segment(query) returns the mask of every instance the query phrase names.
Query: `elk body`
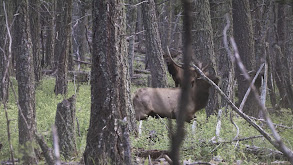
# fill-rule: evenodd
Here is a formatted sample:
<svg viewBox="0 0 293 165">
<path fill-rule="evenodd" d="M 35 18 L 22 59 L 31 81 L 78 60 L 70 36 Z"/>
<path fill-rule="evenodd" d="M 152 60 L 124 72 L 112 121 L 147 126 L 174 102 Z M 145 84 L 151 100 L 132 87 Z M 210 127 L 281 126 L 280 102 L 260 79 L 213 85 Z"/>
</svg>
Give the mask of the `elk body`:
<svg viewBox="0 0 293 165">
<path fill-rule="evenodd" d="M 179 110 L 179 102 L 182 90 L 179 88 L 140 88 L 135 94 L 133 98 L 133 104 L 135 111 L 137 120 L 141 120 L 145 119 L 149 116 L 154 116 L 158 115 L 161 117 L 165 117 L 169 118 L 174 119 L 178 116 Z M 194 114 L 198 111 L 206 106 L 208 100 L 210 84 L 204 80 L 197 76 L 194 83 L 191 88 L 190 93 L 189 103 L 186 109 L 186 120 L 188 122 L 194 118 Z M 217 84 L 218 82 L 218 78 L 214 76 L 210 76 L 206 75 Z"/>
</svg>

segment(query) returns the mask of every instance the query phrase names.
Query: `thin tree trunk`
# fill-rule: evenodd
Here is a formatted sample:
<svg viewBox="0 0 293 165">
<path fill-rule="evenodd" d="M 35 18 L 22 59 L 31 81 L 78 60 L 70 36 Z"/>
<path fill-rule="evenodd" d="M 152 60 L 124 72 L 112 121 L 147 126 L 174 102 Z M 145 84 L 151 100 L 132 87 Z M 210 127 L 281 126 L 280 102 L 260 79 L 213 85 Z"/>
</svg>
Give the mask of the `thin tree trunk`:
<svg viewBox="0 0 293 165">
<path fill-rule="evenodd" d="M 128 8 L 128 23 L 127 23 L 129 27 L 129 39 L 128 56 L 128 63 L 129 73 L 130 77 L 133 77 L 134 69 L 133 69 L 134 51 L 135 39 L 136 35 L 135 34 L 136 25 L 137 13 L 137 8 L 138 7 L 134 6 L 137 2 L 137 0 L 129 0 L 130 5 L 131 4 Z"/>
<path fill-rule="evenodd" d="M 70 39 L 71 31 L 71 20 L 72 0 L 67 0 L 69 1 L 57 1 L 56 18 L 56 41 L 55 48 L 54 52 L 56 57 L 55 60 L 59 59 L 57 60 L 59 61 L 55 61 L 55 67 L 57 67 L 57 71 L 55 89 L 54 91 L 56 95 L 61 94 L 63 95 L 67 93 L 67 78 L 68 62 L 69 54 L 71 46 L 69 44 L 71 43 L 69 37 Z"/>
<path fill-rule="evenodd" d="M 180 147 L 185 135 L 184 127 L 186 114 L 186 109 L 190 103 L 190 92 L 191 88 L 190 79 L 191 74 L 189 71 L 189 62 L 191 61 L 192 57 L 192 31 L 191 33 L 192 27 L 192 12 L 191 1 L 187 0 L 182 0 L 183 10 L 183 32 L 184 30 L 183 36 L 184 38 L 183 43 L 184 49 L 183 47 L 184 69 L 184 79 L 182 88 L 182 92 L 180 98 L 180 109 L 179 114 L 177 120 L 177 124 L 176 133 L 172 135 L 170 156 L 172 160 L 172 164 L 175 165 L 179 165 L 180 163 Z"/>
<path fill-rule="evenodd" d="M 160 22 L 159 23 L 159 29 L 161 41 L 163 52 L 163 53 L 167 53 L 167 46 L 171 47 L 170 46 L 171 36 L 171 32 L 172 14 L 172 9 L 171 7 L 172 3 L 171 1 L 167 1 L 160 6 L 162 6 L 161 13 L 160 12 L 161 17 L 159 17 Z"/>
<path fill-rule="evenodd" d="M 288 6 L 287 4 L 286 9 L 286 17 L 285 19 L 287 23 L 286 24 L 285 30 L 286 32 L 287 42 L 285 44 L 285 52 L 287 60 L 287 64 L 289 68 L 289 71 L 290 81 L 293 82 L 293 64 L 292 66 L 293 60 L 293 12 L 292 10 L 293 6 Z"/>
<path fill-rule="evenodd" d="M 29 9 L 29 18 L 31 35 L 32 47 L 33 58 L 34 68 L 34 74 L 36 84 L 38 84 L 41 79 L 41 63 L 40 44 L 40 5 L 39 0 L 30 0 L 28 1 Z"/>
<path fill-rule="evenodd" d="M 83 61 L 85 60 L 85 56 L 86 50 L 85 52 L 86 44 L 85 30 L 86 21 L 86 17 L 85 0 L 80 0 L 82 1 L 75 1 L 73 7 L 74 5 L 73 12 L 73 25 L 72 23 L 73 29 L 73 53 L 77 60 L 78 59 L 79 61 Z"/>
<path fill-rule="evenodd" d="M 3 89 L 5 89 L 4 85 L 2 81 L 4 76 L 6 62 L 4 58 L 5 52 L 6 52 L 5 39 L 6 33 L 5 22 L 5 18 L 3 6 L 3 0 L 0 0 L 0 32 L 1 30 L 0 37 L 0 102 L 2 101 L 3 95 Z"/>
<path fill-rule="evenodd" d="M 18 117 L 19 139 L 19 144 L 22 146 L 20 151 L 23 155 L 22 158 L 23 164 L 37 164 L 37 161 L 33 146 L 34 142 L 34 133 L 36 129 L 35 97 L 34 78 L 34 73 L 32 57 L 32 51 L 30 46 L 32 44 L 30 40 L 30 30 L 28 16 L 28 5 L 25 1 L 19 0 L 14 2 L 15 11 L 18 11 L 18 15 L 15 17 L 14 28 L 14 32 L 13 45 L 13 52 L 16 59 L 16 78 L 18 82 L 18 90 L 19 108 Z"/>
<path fill-rule="evenodd" d="M 55 5 L 53 4 L 55 4 L 54 0 L 49 0 L 49 2 L 41 4 L 42 12 L 42 17 L 41 17 L 43 33 L 44 43 L 44 48 L 43 53 L 44 55 L 44 59 L 42 59 L 44 62 L 44 66 L 51 68 L 53 68 L 53 64 L 54 56 L 53 52 L 54 52 L 54 10 L 53 10 Z"/>
<path fill-rule="evenodd" d="M 136 29 L 136 33 L 138 33 L 137 36 L 138 45 L 137 48 L 140 52 L 141 51 L 143 46 L 145 42 L 144 41 L 144 36 L 142 32 L 144 30 L 143 27 L 142 9 L 142 5 L 139 5 L 137 8 L 137 14 Z"/>
</svg>

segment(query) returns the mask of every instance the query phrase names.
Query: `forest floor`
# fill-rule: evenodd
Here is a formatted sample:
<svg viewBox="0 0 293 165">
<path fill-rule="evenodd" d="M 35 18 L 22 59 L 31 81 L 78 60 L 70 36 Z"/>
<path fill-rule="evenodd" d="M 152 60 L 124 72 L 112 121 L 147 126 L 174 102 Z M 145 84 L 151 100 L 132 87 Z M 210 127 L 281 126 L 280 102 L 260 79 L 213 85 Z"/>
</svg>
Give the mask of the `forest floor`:
<svg viewBox="0 0 293 165">
<path fill-rule="evenodd" d="M 256 131 L 253 127 L 249 126 L 246 121 L 235 114 L 228 109 L 222 116 L 221 131 L 219 137 L 215 138 L 215 131 L 217 123 L 217 116 L 214 115 L 207 119 L 204 109 L 196 113 L 196 119 L 190 123 L 185 123 L 185 139 L 180 150 L 181 156 L 182 164 L 280 164 L 288 164 L 284 157 L 276 154 L 276 149 Z M 156 119 L 151 117 L 146 120 L 142 121 L 142 126 L 141 133 L 138 137 L 131 135 L 131 140 L 133 159 L 134 164 L 149 164 L 150 160 L 154 164 L 168 164 L 168 151 L 170 148 L 170 132 L 173 132 L 175 127 L 175 120 L 171 120 L 171 126 L 169 120 L 162 118 Z M 37 126 L 38 132 L 42 134 L 50 147 L 52 147 L 52 141 L 51 128 L 54 123 L 57 104 L 63 100 L 63 96 L 55 96 L 54 91 L 55 78 L 48 77 L 43 79 L 36 90 L 36 96 Z M 90 85 L 84 82 L 79 88 L 76 99 L 76 116 L 77 118 L 76 145 L 78 153 L 72 160 L 78 164 L 82 157 L 86 144 L 87 129 L 89 124 L 90 110 Z M 285 144 L 292 149 L 293 143 L 293 119 L 292 111 L 288 109 L 282 109 L 280 110 L 271 110 L 270 115 Z M 16 157 L 21 156 L 17 149 L 18 145 L 17 107 L 15 103 L 15 98 L 10 90 L 8 109 L 7 109 L 10 122 L 11 141 L 14 149 L 14 153 Z M 1 106 L 0 117 L 0 143 L 3 147 L 0 147 L 0 161 L 3 165 L 9 158 L 9 148 L 6 128 L 7 124 L 4 112 Z M 68 98 L 75 93 L 77 86 L 73 82 L 69 83 Z M 230 113 L 233 113 L 233 120 L 239 128 L 238 140 L 234 140 L 237 130 L 230 121 Z M 271 132 L 263 121 L 255 121 L 260 125 L 268 132 Z M 132 85 L 131 92 L 143 86 Z M 17 83 L 15 79 L 12 79 L 16 92 L 17 90 Z M 271 109 L 268 101 L 267 107 Z M 169 83 L 173 81 L 169 79 Z"/>
</svg>

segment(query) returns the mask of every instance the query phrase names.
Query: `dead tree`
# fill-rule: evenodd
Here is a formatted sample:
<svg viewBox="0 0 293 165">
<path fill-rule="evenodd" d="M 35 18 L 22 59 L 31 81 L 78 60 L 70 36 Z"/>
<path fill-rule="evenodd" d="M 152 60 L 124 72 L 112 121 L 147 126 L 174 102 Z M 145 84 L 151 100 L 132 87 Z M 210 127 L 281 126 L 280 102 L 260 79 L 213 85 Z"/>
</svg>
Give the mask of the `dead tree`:
<svg viewBox="0 0 293 165">
<path fill-rule="evenodd" d="M 76 153 L 75 130 L 75 118 L 76 120 L 75 114 L 76 110 L 75 106 L 76 98 L 75 100 L 75 95 L 74 95 L 68 99 L 64 99 L 62 102 L 57 105 L 57 110 L 55 119 L 55 123 L 57 130 L 57 134 L 59 138 L 59 144 L 61 153 L 64 157 L 64 158 L 68 160 L 69 159 Z"/>
</svg>

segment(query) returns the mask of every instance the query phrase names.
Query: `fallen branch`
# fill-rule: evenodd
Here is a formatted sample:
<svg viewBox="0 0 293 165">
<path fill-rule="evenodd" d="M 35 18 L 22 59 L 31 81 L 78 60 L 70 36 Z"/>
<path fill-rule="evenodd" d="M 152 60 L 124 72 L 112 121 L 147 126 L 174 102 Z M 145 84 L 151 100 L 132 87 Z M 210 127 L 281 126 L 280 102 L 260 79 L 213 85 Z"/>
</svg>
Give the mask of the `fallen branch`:
<svg viewBox="0 0 293 165">
<path fill-rule="evenodd" d="M 162 155 L 165 155 L 163 154 L 168 155 L 169 153 L 169 151 L 165 150 L 149 150 L 137 149 L 139 150 L 135 151 L 135 155 L 139 157 L 141 157 L 148 158 L 149 156 L 153 159 L 156 159 Z"/>
<path fill-rule="evenodd" d="M 137 74 L 141 73 L 146 74 L 150 74 L 150 71 L 148 70 L 142 70 L 134 69 L 134 72 Z"/>
<path fill-rule="evenodd" d="M 46 160 L 46 163 L 49 165 L 54 165 L 55 163 L 53 154 L 53 150 L 50 148 L 49 148 L 44 139 L 43 136 L 39 135 L 36 133 L 35 132 L 35 137 L 43 152 L 44 156 Z"/>
<path fill-rule="evenodd" d="M 264 104 L 262 104 L 260 97 L 255 86 L 253 84 L 251 87 L 255 96 L 257 102 L 260 106 L 260 109 L 262 113 L 264 118 L 266 121 L 269 128 L 271 129 L 274 140 L 270 139 L 267 139 L 269 138 L 265 136 L 265 137 L 273 146 L 284 154 L 289 160 L 292 165 L 293 163 L 293 153 L 283 142 L 280 135 L 279 135 L 274 126 L 270 118 L 266 108 Z M 235 51 L 235 55 L 237 63 L 242 73 L 247 80 L 251 79 L 246 71 L 245 67 L 242 62 L 240 58 L 236 44 L 233 38 L 231 38 L 231 43 Z"/>
<path fill-rule="evenodd" d="M 73 59 L 74 61 L 80 63 L 84 64 L 91 65 L 91 63 L 86 61 L 84 61 Z"/>
<path fill-rule="evenodd" d="M 198 73 L 199 73 L 204 80 L 205 80 L 216 89 L 216 90 L 228 103 L 231 107 L 233 111 L 234 111 L 244 119 L 251 125 L 277 149 L 282 152 L 289 158 L 291 163 L 293 164 L 293 154 L 291 150 L 285 146 L 284 145 L 275 129 L 273 130 L 272 131 L 276 140 L 275 142 L 270 135 L 257 124 L 247 115 L 240 111 L 235 105 L 217 85 L 211 80 L 207 77 L 205 75 L 197 66 L 193 64 L 192 66 L 194 67 L 197 72 Z M 271 128 L 273 125 L 271 121 L 271 120 L 266 117 L 265 118 L 267 119 L 269 127 Z M 267 116 L 267 114 L 268 113 L 264 112 L 264 115 Z M 254 88 L 251 89 L 255 90 L 255 87 L 253 86 Z M 258 98 L 260 97 L 255 97 Z M 277 133 L 277 137 L 276 135 Z"/>
<path fill-rule="evenodd" d="M 57 165 L 61 165 L 60 156 L 59 141 L 57 133 L 56 126 L 54 125 L 52 126 L 53 142 L 54 153 L 55 159 L 55 164 Z"/>
<path fill-rule="evenodd" d="M 267 159 L 269 158 L 270 159 L 285 160 L 284 159 L 286 160 L 286 158 L 282 152 L 267 148 L 265 148 L 254 146 L 245 145 L 244 152 L 247 152 L 245 153 L 256 155 L 258 158 Z"/>
<path fill-rule="evenodd" d="M 293 127 L 291 127 L 284 125 L 280 124 L 272 123 L 275 127 L 280 127 L 286 129 L 293 129 Z M 260 119 L 250 116 L 249 115 L 250 118 L 261 122 L 265 123 L 267 122 L 263 119 Z"/>
<path fill-rule="evenodd" d="M 251 91 L 252 87 L 255 82 L 255 81 L 257 78 L 259 74 L 264 66 L 264 64 L 262 64 L 257 72 L 254 77 L 251 83 L 250 84 L 250 85 L 244 96 L 239 108 L 240 111 L 243 111 L 243 108 L 248 97 Z"/>
</svg>

